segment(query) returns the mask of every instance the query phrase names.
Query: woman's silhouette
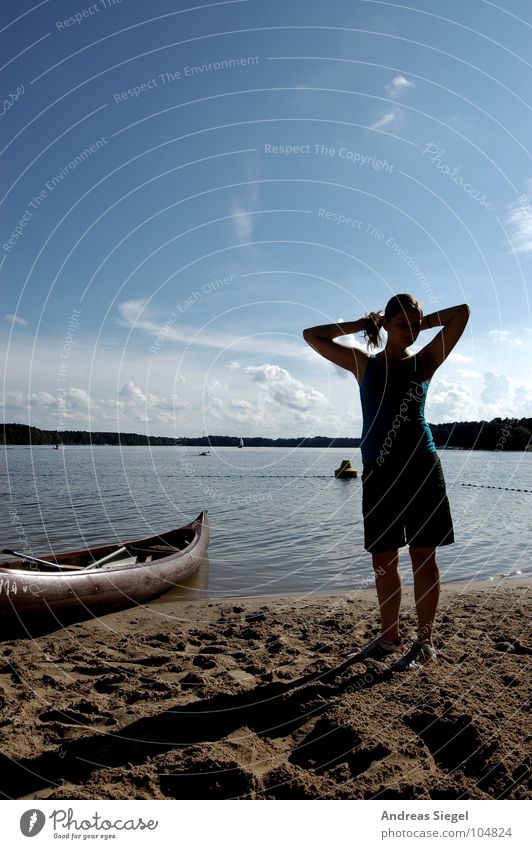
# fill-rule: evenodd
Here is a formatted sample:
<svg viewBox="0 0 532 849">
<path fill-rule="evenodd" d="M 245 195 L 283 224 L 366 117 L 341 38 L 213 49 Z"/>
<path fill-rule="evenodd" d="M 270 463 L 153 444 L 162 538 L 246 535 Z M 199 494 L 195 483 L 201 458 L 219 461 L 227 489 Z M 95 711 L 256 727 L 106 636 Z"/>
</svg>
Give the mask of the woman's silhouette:
<svg viewBox="0 0 532 849">
<path fill-rule="evenodd" d="M 399 626 L 401 579 L 398 568 L 400 547 L 408 544 L 413 568 L 415 601 L 418 620 L 418 637 L 410 649 L 395 665 L 395 669 L 415 669 L 437 659 L 432 639 L 434 621 L 439 599 L 439 573 L 435 547 L 454 543 L 453 526 L 441 463 L 423 410 L 430 379 L 458 342 L 471 314 L 467 304 L 443 309 L 425 316 L 420 302 L 406 293 L 390 298 L 384 312 L 370 313 L 357 321 L 312 327 L 303 332 L 304 339 L 322 356 L 353 373 L 358 381 L 363 417 L 361 448 L 363 465 L 362 482 L 362 507 L 364 523 L 364 549 L 371 551 L 381 618 L 381 633 L 356 654 L 357 658 L 371 657 L 381 659 L 404 648 Z M 381 346 L 381 327 L 387 332 L 386 347 L 376 354 L 334 342 L 335 337 L 364 332 L 369 348 Z M 417 338 L 421 331 L 443 325 L 441 331 L 414 356 L 406 350 Z"/>
</svg>

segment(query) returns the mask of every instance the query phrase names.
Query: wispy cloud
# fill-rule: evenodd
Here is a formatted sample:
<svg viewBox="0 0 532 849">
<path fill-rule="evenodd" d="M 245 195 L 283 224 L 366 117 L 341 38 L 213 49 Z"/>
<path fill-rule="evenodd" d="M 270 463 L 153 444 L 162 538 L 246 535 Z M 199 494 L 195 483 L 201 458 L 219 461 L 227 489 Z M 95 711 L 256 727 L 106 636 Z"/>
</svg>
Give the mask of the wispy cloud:
<svg viewBox="0 0 532 849">
<path fill-rule="evenodd" d="M 245 244 L 249 241 L 259 216 L 253 212 L 258 209 L 259 193 L 259 185 L 257 181 L 256 165 L 251 165 L 248 161 L 244 168 L 244 174 L 248 184 L 243 191 L 244 193 L 243 197 L 232 202 L 231 207 L 231 213 L 234 217 L 233 219 L 237 237 L 239 244 Z"/>
<path fill-rule="evenodd" d="M 462 377 L 467 378 L 473 378 L 480 377 L 480 373 L 477 371 L 470 369 L 457 369 L 457 373 Z"/>
<path fill-rule="evenodd" d="M 473 362 L 473 357 L 461 354 L 455 351 L 454 351 L 449 354 L 448 360 L 458 363 L 469 363 Z"/>
<path fill-rule="evenodd" d="M 120 315 L 119 323 L 123 325 L 148 334 L 155 339 L 163 340 L 160 346 L 160 351 L 168 341 L 185 344 L 252 354 L 287 356 L 300 358 L 307 347 L 304 343 L 298 344 L 279 339 L 276 333 L 272 332 L 271 336 L 266 336 L 263 330 L 255 337 L 251 335 L 241 338 L 238 333 L 230 333 L 191 326 L 182 323 L 181 314 L 177 315 L 175 311 L 158 322 L 147 312 L 144 300 L 135 300 L 122 303 L 118 307 Z M 140 314 L 144 315 L 143 319 L 138 318 Z"/>
<path fill-rule="evenodd" d="M 28 324 L 27 320 L 21 316 L 14 314 L 6 314 L 4 318 L 14 324 L 22 326 L 27 326 Z"/>
<path fill-rule="evenodd" d="M 119 311 L 124 322 L 129 326 L 135 325 L 146 308 L 148 301 L 147 299 L 133 299 L 119 304 Z"/>
<path fill-rule="evenodd" d="M 527 253 L 532 251 L 532 202 L 529 195 L 523 195 L 516 201 L 507 205 L 507 212 L 504 222 L 512 248 L 514 253 Z M 528 185 L 530 185 L 532 181 L 528 180 Z"/>
<path fill-rule="evenodd" d="M 410 89 L 415 88 L 415 84 L 410 80 L 400 74 L 396 74 L 389 83 L 386 84 L 384 88 L 389 97 L 393 99 L 398 99 Z M 401 116 L 401 112 L 399 108 L 392 108 L 380 116 L 370 125 L 370 129 L 375 130 L 390 126 L 398 121 Z"/>
<path fill-rule="evenodd" d="M 386 113 L 370 125 L 370 129 L 379 129 L 383 127 L 388 126 L 394 122 L 398 118 L 399 114 L 399 110 L 393 110 Z"/>
<path fill-rule="evenodd" d="M 524 340 L 520 337 L 516 336 L 512 331 L 508 330 L 490 330 L 488 335 L 492 336 L 495 340 L 500 342 L 504 342 L 508 345 L 516 347 L 520 347 L 524 345 Z"/>
<path fill-rule="evenodd" d="M 386 84 L 385 89 L 389 96 L 393 98 L 399 97 L 409 89 L 415 88 L 415 83 L 400 74 L 396 74 L 390 83 Z"/>
<path fill-rule="evenodd" d="M 237 204 L 232 204 L 231 214 L 235 216 L 234 218 L 237 237 L 240 245 L 248 242 L 254 227 L 254 220 L 255 216 L 251 214 L 242 207 Z"/>
</svg>

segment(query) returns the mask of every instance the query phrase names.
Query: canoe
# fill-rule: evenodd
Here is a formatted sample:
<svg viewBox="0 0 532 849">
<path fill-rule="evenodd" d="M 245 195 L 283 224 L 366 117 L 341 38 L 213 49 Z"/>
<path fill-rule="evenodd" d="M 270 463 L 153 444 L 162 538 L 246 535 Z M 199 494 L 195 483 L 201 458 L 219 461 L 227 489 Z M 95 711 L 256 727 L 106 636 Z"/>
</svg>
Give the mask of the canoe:
<svg viewBox="0 0 532 849">
<path fill-rule="evenodd" d="M 206 556 L 209 536 L 207 512 L 203 511 L 193 522 L 162 534 L 122 543 L 115 543 L 78 551 L 72 551 L 40 558 L 41 563 L 30 563 L 30 559 L 9 561 L 0 565 L 0 622 L 22 618 L 27 621 L 43 616 L 86 618 L 133 606 L 157 597 L 179 585 L 197 570 Z"/>
</svg>

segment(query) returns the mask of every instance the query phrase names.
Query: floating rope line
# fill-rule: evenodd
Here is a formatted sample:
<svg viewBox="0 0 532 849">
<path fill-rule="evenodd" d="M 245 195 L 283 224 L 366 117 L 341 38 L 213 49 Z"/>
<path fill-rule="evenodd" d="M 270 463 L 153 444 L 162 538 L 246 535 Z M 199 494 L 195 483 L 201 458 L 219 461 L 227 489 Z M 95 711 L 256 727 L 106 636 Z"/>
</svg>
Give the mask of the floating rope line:
<svg viewBox="0 0 532 849">
<path fill-rule="evenodd" d="M 459 485 L 472 487 L 485 488 L 490 488 L 508 491 L 532 493 L 532 490 L 506 487 L 491 485 L 487 485 L 468 483 L 460 483 Z"/>
<path fill-rule="evenodd" d="M 240 475 L 208 475 L 188 474 L 187 477 L 198 478 L 222 478 L 226 479 L 233 478 L 243 478 L 247 479 L 254 478 L 263 479 L 280 478 L 305 479 L 315 478 L 334 479 L 334 476 L 330 475 L 255 475 L 248 475 L 244 474 Z"/>
<path fill-rule="evenodd" d="M 326 479 L 331 480 L 338 479 L 331 475 L 287 475 L 249 475 L 245 474 L 237 475 L 220 475 L 212 474 L 208 475 L 194 474 L 189 474 L 188 477 L 199 478 L 218 478 L 229 479 L 231 478 L 248 479 L 252 478 L 259 479 L 291 478 L 295 479 Z M 507 491 L 520 492 L 532 494 L 532 490 L 500 486 L 458 482 L 458 485 L 469 487 L 485 488 L 489 488 Z"/>
</svg>

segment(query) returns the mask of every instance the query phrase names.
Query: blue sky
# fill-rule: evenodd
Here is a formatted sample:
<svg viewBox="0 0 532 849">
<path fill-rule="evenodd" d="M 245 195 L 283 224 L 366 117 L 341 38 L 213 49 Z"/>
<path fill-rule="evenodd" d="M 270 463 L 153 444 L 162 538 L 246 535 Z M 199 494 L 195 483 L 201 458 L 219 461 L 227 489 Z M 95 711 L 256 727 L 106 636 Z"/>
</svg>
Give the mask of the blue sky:
<svg viewBox="0 0 532 849">
<path fill-rule="evenodd" d="M 117 430 L 181 436 L 222 433 L 272 436 L 361 435 L 361 410 L 356 380 L 316 355 L 302 340 L 303 327 L 358 317 L 383 307 L 395 292 L 411 292 L 428 312 L 467 301 L 472 317 L 459 345 L 433 377 L 425 409 L 431 422 L 532 415 L 530 280 L 532 252 L 531 70 L 532 12 L 526 0 L 507 0 L 503 6 L 486 0 L 396 3 L 373 0 L 189 2 L 9 0 L 1 6 L 0 37 L 3 41 L 1 303 L 3 419 L 47 427 Z M 435 331 L 423 333 L 413 351 L 430 341 Z"/>
</svg>

